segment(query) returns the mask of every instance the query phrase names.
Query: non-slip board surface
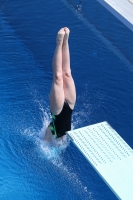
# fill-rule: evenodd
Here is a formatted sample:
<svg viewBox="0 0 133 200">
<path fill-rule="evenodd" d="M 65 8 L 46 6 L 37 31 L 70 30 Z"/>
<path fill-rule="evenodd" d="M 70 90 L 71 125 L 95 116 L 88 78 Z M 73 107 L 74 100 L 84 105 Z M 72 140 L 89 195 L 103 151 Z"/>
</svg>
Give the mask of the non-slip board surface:
<svg viewBox="0 0 133 200">
<path fill-rule="evenodd" d="M 128 200 L 133 199 L 133 151 L 129 146 L 119 135 L 107 122 L 103 122 L 101 123 L 100 123 L 85 127 L 74 130 L 67 132 L 68 135 L 76 146 L 87 159 L 90 163 L 103 179 L 116 195 L 119 199 L 126 200 Z"/>
</svg>

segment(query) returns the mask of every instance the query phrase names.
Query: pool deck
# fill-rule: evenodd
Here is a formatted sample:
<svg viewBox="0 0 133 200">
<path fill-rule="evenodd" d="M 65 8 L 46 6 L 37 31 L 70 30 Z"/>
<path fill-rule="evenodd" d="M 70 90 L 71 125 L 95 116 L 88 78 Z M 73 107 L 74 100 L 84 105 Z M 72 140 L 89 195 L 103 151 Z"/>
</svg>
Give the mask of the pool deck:
<svg viewBox="0 0 133 200">
<path fill-rule="evenodd" d="M 131 30 L 133 31 L 133 0 L 96 0 L 100 3 L 108 10 L 123 23 Z"/>
<path fill-rule="evenodd" d="M 129 0 L 129 3 L 130 1 L 133 5 L 133 0 Z"/>
</svg>

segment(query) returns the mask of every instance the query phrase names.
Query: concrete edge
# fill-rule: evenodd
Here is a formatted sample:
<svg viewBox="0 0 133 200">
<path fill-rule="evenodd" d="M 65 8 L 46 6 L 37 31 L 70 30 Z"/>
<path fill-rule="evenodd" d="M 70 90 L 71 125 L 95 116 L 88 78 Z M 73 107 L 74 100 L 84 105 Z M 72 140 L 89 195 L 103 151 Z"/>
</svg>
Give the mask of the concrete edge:
<svg viewBox="0 0 133 200">
<path fill-rule="evenodd" d="M 121 12 L 121 13 L 116 10 L 110 5 L 105 1 L 103 0 L 96 0 L 102 5 L 109 11 L 118 19 L 124 24 L 132 31 L 133 31 L 133 23 L 130 22 L 124 15 L 125 14 Z M 130 3 L 129 1 L 128 3 Z"/>
</svg>

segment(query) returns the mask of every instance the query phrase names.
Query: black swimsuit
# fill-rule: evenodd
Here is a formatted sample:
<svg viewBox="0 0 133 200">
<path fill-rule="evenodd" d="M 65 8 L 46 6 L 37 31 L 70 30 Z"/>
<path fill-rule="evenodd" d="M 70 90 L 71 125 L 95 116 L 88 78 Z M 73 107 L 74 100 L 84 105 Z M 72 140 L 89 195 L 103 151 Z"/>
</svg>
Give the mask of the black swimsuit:
<svg viewBox="0 0 133 200">
<path fill-rule="evenodd" d="M 69 106 L 67 102 L 65 101 L 61 112 L 57 115 L 53 115 L 51 112 L 52 118 L 52 122 L 50 124 L 50 129 L 53 135 L 57 138 L 62 137 L 64 134 L 65 136 L 66 131 L 70 131 L 71 129 L 71 122 L 72 110 Z"/>
</svg>

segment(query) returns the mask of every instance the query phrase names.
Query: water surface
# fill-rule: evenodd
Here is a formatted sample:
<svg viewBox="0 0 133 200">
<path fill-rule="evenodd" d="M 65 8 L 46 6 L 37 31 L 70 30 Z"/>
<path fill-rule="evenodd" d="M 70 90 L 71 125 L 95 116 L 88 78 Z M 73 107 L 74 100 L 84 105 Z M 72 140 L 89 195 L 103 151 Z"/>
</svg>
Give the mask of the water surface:
<svg viewBox="0 0 133 200">
<path fill-rule="evenodd" d="M 99 33 L 95 24 L 86 23 L 86 19 L 84 13 L 71 9 L 70 2 L 63 3 L 63 1 L 50 1 L 44 2 L 40 0 L 36 2 L 19 1 L 1 0 L 0 5 L 0 77 L 0 130 L 1 134 L 0 139 L 1 150 L 0 157 L 0 197 L 2 200 L 6 199 L 50 199 L 82 199 L 111 200 L 117 199 L 110 190 L 92 168 L 90 165 L 70 141 L 66 141 L 61 148 L 50 147 L 43 142 L 43 137 L 46 127 L 50 120 L 49 105 L 49 91 L 51 86 L 52 78 L 51 62 L 55 46 L 55 37 L 58 30 L 63 26 L 67 26 L 71 29 L 70 40 L 71 66 L 77 90 L 77 101 L 73 115 L 72 126 L 76 128 L 96 123 L 103 121 L 107 121 L 125 140 L 133 148 L 132 122 L 133 116 L 132 107 L 133 109 L 133 95 L 131 91 L 133 90 L 133 68 L 131 60 L 126 57 L 121 51 L 121 49 L 115 47 L 108 38 L 104 37 L 103 32 Z M 121 26 L 116 19 L 117 27 Z M 105 24 L 107 23 L 105 17 Z"/>
</svg>

